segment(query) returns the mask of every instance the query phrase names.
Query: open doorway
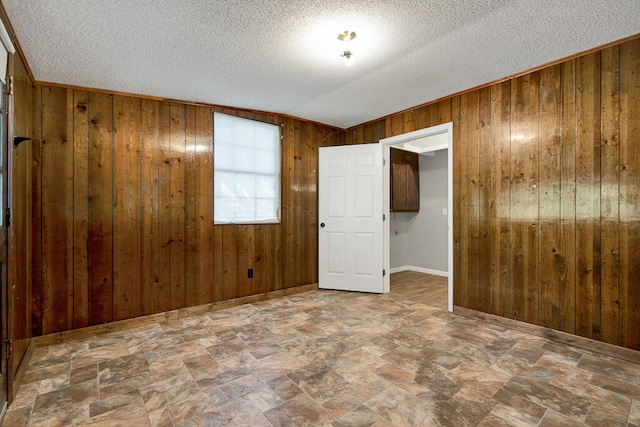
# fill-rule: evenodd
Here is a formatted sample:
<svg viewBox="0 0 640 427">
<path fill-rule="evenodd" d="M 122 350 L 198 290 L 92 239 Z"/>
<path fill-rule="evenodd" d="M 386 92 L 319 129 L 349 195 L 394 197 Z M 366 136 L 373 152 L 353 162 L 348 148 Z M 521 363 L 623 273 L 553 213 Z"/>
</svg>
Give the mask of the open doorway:
<svg viewBox="0 0 640 427">
<path fill-rule="evenodd" d="M 446 271 L 432 269 L 431 273 L 447 274 L 447 311 L 453 311 L 453 184 L 453 151 L 452 122 L 441 125 L 399 135 L 381 140 L 384 161 L 383 190 L 383 212 L 388 220 L 384 221 L 384 227 L 383 234 L 384 238 L 383 249 L 384 266 L 386 271 L 391 271 L 390 235 L 391 231 L 390 186 L 391 146 L 424 155 L 433 153 L 441 158 L 446 151 L 447 175 L 447 207 L 441 212 L 446 215 L 447 232 L 446 241 Z M 384 286 L 386 290 L 390 288 L 390 277 L 386 274 Z"/>
</svg>

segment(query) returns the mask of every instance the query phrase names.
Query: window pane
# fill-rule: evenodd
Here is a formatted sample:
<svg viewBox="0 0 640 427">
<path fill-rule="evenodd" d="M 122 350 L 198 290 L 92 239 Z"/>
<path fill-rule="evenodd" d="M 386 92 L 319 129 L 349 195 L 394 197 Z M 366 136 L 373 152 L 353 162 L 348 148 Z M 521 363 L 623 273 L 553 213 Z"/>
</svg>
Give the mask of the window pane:
<svg viewBox="0 0 640 427">
<path fill-rule="evenodd" d="M 251 172 L 254 171 L 254 150 L 250 148 L 244 147 L 239 147 L 234 150 L 233 169 L 239 171 Z"/>
<path fill-rule="evenodd" d="M 277 216 L 277 204 L 275 199 L 256 199 L 256 216 L 259 218 L 265 219 L 269 218 L 273 216 Z"/>
<path fill-rule="evenodd" d="M 222 223 L 278 222 L 279 210 L 280 140 L 280 127 L 251 120 L 215 113 L 214 118 L 214 222 Z"/>
<path fill-rule="evenodd" d="M 235 194 L 236 198 L 243 199 L 253 199 L 256 197 L 255 180 L 256 182 L 255 175 L 248 174 L 238 173 L 235 180 Z"/>
<path fill-rule="evenodd" d="M 214 169 L 229 169 L 231 165 L 233 158 L 233 148 L 227 145 L 223 145 L 216 142 L 214 150 Z"/>
<path fill-rule="evenodd" d="M 232 172 L 221 172 L 223 171 L 215 173 L 214 184 L 214 192 L 216 197 L 224 197 L 232 199 L 234 194 L 235 188 L 235 174 Z"/>
<path fill-rule="evenodd" d="M 255 199 L 245 199 L 243 200 L 238 200 L 238 203 L 236 205 L 236 222 L 247 222 L 256 221 L 255 214 Z"/>
<path fill-rule="evenodd" d="M 268 173 L 273 174 L 277 169 L 275 159 L 275 153 L 266 151 L 256 151 L 255 162 L 255 172 L 263 174 Z"/>
<path fill-rule="evenodd" d="M 277 178 L 271 176 L 260 175 L 256 177 L 256 188 L 257 196 L 261 198 L 276 198 L 277 196 L 278 185 Z"/>
</svg>

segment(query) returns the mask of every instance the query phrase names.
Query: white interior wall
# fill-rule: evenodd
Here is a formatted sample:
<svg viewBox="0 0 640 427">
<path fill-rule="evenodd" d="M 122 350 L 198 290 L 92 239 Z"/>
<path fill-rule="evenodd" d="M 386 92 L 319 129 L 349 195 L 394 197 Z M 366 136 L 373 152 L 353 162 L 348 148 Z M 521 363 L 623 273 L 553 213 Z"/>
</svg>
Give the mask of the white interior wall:
<svg viewBox="0 0 640 427">
<path fill-rule="evenodd" d="M 390 213 L 390 266 L 392 271 L 406 267 L 445 273 L 448 271 L 447 253 L 448 249 L 447 238 L 447 216 L 443 216 L 443 209 L 447 209 L 447 150 L 438 150 L 433 157 L 422 155 L 419 158 L 420 184 L 420 213 Z"/>
</svg>

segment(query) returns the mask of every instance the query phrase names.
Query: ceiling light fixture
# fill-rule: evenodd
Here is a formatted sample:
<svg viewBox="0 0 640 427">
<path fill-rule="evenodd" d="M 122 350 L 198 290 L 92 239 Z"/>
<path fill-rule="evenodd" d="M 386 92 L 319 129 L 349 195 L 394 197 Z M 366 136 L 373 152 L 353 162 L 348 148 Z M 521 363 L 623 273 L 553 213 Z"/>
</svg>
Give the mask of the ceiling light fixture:
<svg viewBox="0 0 640 427">
<path fill-rule="evenodd" d="M 355 32 L 346 30 L 341 33 L 338 34 L 338 39 L 346 43 L 346 47 L 345 48 L 340 56 L 346 58 L 346 59 L 350 59 L 353 54 L 352 53 L 349 47 L 349 41 L 354 39 L 356 37 L 356 33 Z"/>
</svg>

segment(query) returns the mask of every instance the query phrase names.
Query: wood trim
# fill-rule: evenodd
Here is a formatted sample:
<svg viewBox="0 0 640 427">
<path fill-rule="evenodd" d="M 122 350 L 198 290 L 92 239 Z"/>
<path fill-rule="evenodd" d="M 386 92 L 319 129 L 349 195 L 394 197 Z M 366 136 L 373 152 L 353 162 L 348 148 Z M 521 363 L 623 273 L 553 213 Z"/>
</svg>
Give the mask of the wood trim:
<svg viewBox="0 0 640 427">
<path fill-rule="evenodd" d="M 30 339 L 29 343 L 22 359 L 19 365 L 12 382 L 12 387 L 8 391 L 8 401 L 10 405 L 15 398 L 17 394 L 23 378 L 26 371 L 28 367 L 36 347 L 34 339 Z"/>
<path fill-rule="evenodd" d="M 574 59 L 611 47 L 620 45 L 626 42 L 640 38 L 640 33 L 633 35 L 571 55 L 540 65 L 512 75 L 501 78 L 452 94 L 441 97 L 431 101 L 396 112 L 344 129 L 345 131 L 349 131 L 365 125 L 371 124 L 380 121 L 385 120 L 393 116 L 402 114 L 425 107 L 462 95 L 472 92 L 490 87 L 494 85 L 498 84 L 542 70 L 546 68 L 561 64 Z"/>
<path fill-rule="evenodd" d="M 638 351 L 567 333 L 513 319 L 502 317 L 455 305 L 454 310 L 455 314 L 489 323 L 496 324 L 521 331 L 526 333 L 580 348 L 629 361 L 636 363 L 640 363 L 640 351 Z"/>
<path fill-rule="evenodd" d="M 329 128 L 341 131 L 344 131 L 345 129 L 299 117 L 275 112 L 264 111 L 231 106 L 224 106 L 202 102 L 183 100 L 130 92 L 126 92 L 107 89 L 93 88 L 83 86 L 36 80 L 32 79 L 34 84 L 62 88 L 72 90 L 78 90 L 108 94 L 112 95 L 132 97 L 148 100 L 175 103 L 186 105 L 205 107 L 209 107 L 218 112 L 229 109 L 241 112 L 260 115 L 273 115 Z M 31 71 L 27 65 L 27 70 Z"/>
<path fill-rule="evenodd" d="M 177 319 L 238 306 L 306 292 L 319 289 L 316 283 L 266 293 L 190 307 L 129 319 L 67 331 L 49 334 L 33 338 L 30 344 L 37 348 L 84 338 L 110 333 L 161 322 L 172 319 Z M 30 354 L 22 360 L 30 360 Z M 16 383 L 20 382 L 16 378 Z"/>
</svg>

